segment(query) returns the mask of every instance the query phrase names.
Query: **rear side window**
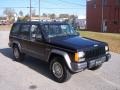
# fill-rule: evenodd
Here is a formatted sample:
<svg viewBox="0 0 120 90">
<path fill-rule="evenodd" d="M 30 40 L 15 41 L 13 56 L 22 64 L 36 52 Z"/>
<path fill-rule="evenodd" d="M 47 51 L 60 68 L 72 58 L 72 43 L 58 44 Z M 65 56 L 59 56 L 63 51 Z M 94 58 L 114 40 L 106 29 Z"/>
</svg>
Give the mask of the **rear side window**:
<svg viewBox="0 0 120 90">
<path fill-rule="evenodd" d="M 13 35 L 17 35 L 19 32 L 20 24 L 14 24 L 12 28 L 11 33 Z"/>
<path fill-rule="evenodd" d="M 22 25 L 21 27 L 20 34 L 24 39 L 28 39 L 30 35 L 30 25 Z"/>
<path fill-rule="evenodd" d="M 22 25 L 21 30 L 21 34 L 24 35 L 28 35 L 29 33 L 29 31 L 30 25 Z"/>
</svg>

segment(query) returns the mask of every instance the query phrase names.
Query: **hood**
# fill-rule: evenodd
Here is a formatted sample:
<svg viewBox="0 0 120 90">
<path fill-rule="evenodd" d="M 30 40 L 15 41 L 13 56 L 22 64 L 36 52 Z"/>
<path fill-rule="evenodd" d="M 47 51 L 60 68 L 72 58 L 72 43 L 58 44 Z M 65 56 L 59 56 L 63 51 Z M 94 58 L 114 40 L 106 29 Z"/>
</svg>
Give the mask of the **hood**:
<svg viewBox="0 0 120 90">
<path fill-rule="evenodd" d="M 61 47 L 65 48 L 78 50 L 91 47 L 98 46 L 102 44 L 104 44 L 99 41 L 94 40 L 85 38 L 78 36 L 68 36 L 70 37 L 66 36 L 68 37 L 56 37 L 51 39 L 50 42 L 50 43 L 58 46 Z"/>
</svg>

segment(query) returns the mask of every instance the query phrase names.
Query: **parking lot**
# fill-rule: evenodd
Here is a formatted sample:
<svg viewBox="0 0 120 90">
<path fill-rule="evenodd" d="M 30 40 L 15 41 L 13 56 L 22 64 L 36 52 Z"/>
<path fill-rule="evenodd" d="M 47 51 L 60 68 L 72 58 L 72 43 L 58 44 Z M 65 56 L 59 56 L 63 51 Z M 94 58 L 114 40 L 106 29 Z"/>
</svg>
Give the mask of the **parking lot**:
<svg viewBox="0 0 120 90">
<path fill-rule="evenodd" d="M 103 65 L 100 69 L 95 71 L 85 70 L 85 71 L 74 74 L 71 79 L 67 82 L 63 83 L 58 83 L 56 82 L 52 79 L 48 69 L 48 64 L 47 64 L 36 59 L 28 56 L 26 57 L 24 62 L 21 63 L 13 61 L 13 57 L 12 50 L 8 47 L 8 43 L 9 31 L 0 31 L 0 90 L 120 90 L 120 54 L 117 54 L 112 52 L 111 51 L 112 57 L 109 62 L 103 64 Z"/>
</svg>

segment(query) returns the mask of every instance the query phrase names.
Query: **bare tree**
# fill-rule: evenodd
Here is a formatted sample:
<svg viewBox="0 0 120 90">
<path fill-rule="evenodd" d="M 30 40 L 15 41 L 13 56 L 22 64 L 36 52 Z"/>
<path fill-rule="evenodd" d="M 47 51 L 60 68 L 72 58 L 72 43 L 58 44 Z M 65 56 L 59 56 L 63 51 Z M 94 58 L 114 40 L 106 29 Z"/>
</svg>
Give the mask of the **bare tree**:
<svg viewBox="0 0 120 90">
<path fill-rule="evenodd" d="M 19 11 L 19 15 L 22 16 L 23 16 L 23 11 Z"/>
<path fill-rule="evenodd" d="M 42 14 L 43 17 L 47 17 L 47 14 L 45 13 Z"/>
<path fill-rule="evenodd" d="M 59 18 L 69 18 L 69 14 L 61 14 L 60 13 Z"/>
<path fill-rule="evenodd" d="M 55 19 L 56 17 L 57 16 L 53 13 L 54 14 L 49 14 L 50 19 Z"/>
<path fill-rule="evenodd" d="M 26 14 L 24 18 L 23 21 L 27 21 L 30 20 L 30 16 L 27 14 L 27 16 Z"/>
<path fill-rule="evenodd" d="M 10 21 L 12 17 L 14 17 L 15 12 L 14 9 L 8 8 L 6 8 L 3 12 L 8 18 Z"/>
</svg>

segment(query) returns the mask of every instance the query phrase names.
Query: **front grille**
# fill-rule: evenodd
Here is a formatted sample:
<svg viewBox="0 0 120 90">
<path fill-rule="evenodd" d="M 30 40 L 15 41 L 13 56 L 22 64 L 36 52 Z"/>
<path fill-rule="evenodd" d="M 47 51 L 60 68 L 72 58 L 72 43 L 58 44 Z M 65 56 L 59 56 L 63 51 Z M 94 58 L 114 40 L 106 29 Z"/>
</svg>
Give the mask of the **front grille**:
<svg viewBox="0 0 120 90">
<path fill-rule="evenodd" d="M 85 58 L 88 59 L 94 58 L 105 54 L 105 48 L 103 47 L 97 47 L 92 49 L 91 49 L 85 52 Z"/>
</svg>

